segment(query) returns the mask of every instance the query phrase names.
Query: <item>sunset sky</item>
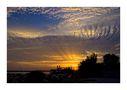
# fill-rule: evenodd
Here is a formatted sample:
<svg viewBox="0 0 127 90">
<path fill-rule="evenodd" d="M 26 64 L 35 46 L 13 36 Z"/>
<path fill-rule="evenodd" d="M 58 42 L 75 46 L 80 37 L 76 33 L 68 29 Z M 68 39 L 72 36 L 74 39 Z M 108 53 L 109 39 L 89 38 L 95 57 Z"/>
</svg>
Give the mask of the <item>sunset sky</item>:
<svg viewBox="0 0 127 90">
<path fill-rule="evenodd" d="M 79 62 L 83 60 L 88 55 L 89 55 L 94 52 L 94 53 L 98 54 L 98 62 L 102 62 L 102 56 L 107 53 L 112 53 L 118 55 L 120 54 L 120 8 L 118 7 L 96 7 L 98 8 L 92 7 L 57 7 L 8 7 L 7 10 L 7 27 L 8 31 L 7 32 L 8 36 L 7 41 L 7 69 L 10 70 L 49 70 L 53 68 L 56 68 L 57 64 L 63 67 L 68 67 L 70 66 L 74 68 L 72 69 L 77 69 Z"/>
</svg>

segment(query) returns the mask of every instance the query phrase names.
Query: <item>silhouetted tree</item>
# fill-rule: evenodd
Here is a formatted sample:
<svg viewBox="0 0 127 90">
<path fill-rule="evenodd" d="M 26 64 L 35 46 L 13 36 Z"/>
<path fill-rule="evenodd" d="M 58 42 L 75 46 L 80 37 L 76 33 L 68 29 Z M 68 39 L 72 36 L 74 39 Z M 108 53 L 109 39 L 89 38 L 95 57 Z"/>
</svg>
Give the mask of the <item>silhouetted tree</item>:
<svg viewBox="0 0 127 90">
<path fill-rule="evenodd" d="M 80 63 L 78 68 L 79 76 L 82 77 L 91 77 L 95 76 L 96 70 L 96 66 L 97 56 L 94 52 L 91 56 L 87 56 L 87 58 L 81 62 Z"/>
<path fill-rule="evenodd" d="M 104 57 L 104 72 L 106 77 L 120 78 L 120 64 L 119 57 L 113 54 L 108 54 L 104 55 L 103 59 Z"/>
<path fill-rule="evenodd" d="M 107 54 L 103 56 L 104 60 L 104 62 L 106 65 L 110 65 L 111 63 L 111 65 L 119 63 L 119 57 L 114 54 Z"/>
</svg>

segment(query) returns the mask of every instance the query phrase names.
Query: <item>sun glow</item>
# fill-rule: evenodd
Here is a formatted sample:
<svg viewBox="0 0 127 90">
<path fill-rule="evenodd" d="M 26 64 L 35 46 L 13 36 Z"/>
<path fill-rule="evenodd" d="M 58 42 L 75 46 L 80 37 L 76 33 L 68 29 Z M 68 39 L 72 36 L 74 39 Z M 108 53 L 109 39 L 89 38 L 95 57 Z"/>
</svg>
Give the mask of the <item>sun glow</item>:
<svg viewBox="0 0 127 90">
<path fill-rule="evenodd" d="M 56 64 L 59 65 L 62 67 L 71 67 L 75 70 L 76 70 L 78 69 L 78 65 L 84 58 L 85 57 L 79 54 L 65 54 L 67 55 L 63 55 L 64 57 L 62 62 L 61 60 L 60 63 Z M 64 60 L 65 58 L 66 60 L 65 62 Z"/>
<path fill-rule="evenodd" d="M 72 67 L 72 69 L 77 70 L 78 68 L 79 63 L 85 58 L 81 55 L 77 54 L 69 54 L 67 55 L 59 56 L 60 59 L 57 58 L 59 57 L 53 56 L 55 57 L 51 56 L 53 58 L 49 58 L 52 59 L 48 61 L 46 60 L 40 60 L 32 61 L 28 60 L 24 61 L 19 61 L 15 63 L 18 64 L 20 66 L 21 66 L 28 67 L 26 66 L 32 67 L 36 69 L 41 69 L 39 70 L 44 69 L 44 70 L 47 69 L 45 70 L 49 69 L 50 70 L 49 68 L 56 68 L 56 66 L 60 66 L 64 68 L 68 67 Z M 45 69 L 44 67 L 45 65 Z"/>
</svg>

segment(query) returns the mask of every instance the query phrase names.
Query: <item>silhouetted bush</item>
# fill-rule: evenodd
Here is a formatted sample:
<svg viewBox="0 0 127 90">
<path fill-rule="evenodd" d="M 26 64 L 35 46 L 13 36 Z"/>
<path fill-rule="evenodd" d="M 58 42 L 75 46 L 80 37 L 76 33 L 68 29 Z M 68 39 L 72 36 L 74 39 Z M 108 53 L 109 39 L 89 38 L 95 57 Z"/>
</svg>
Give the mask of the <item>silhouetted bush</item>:
<svg viewBox="0 0 127 90">
<path fill-rule="evenodd" d="M 31 71 L 31 72 L 27 74 L 25 82 L 30 83 L 39 83 L 44 82 L 45 76 L 45 74 L 40 71 Z"/>
<path fill-rule="evenodd" d="M 70 79 L 72 79 L 74 74 L 74 70 L 70 67 L 63 68 L 59 66 L 58 65 L 56 69 L 52 69 L 50 72 L 51 83 L 52 82 L 64 82 L 68 81 L 69 83 Z"/>
</svg>

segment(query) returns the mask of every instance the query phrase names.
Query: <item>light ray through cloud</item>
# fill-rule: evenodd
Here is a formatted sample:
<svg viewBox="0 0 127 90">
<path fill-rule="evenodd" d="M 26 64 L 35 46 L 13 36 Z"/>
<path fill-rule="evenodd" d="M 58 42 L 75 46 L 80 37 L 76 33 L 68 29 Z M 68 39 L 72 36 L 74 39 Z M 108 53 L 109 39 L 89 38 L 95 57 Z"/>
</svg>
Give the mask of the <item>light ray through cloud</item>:
<svg viewBox="0 0 127 90">
<path fill-rule="evenodd" d="M 102 56 L 106 53 L 108 52 L 113 53 L 119 55 L 120 53 L 119 48 L 120 50 L 120 8 L 118 7 L 8 7 L 7 12 L 7 17 L 8 39 L 8 70 L 37 70 L 35 69 L 43 70 L 41 69 L 48 70 L 54 68 L 58 65 L 65 67 L 72 66 L 76 70 L 79 63 L 79 62 L 83 60 L 88 55 L 89 55 L 94 52 L 98 54 L 99 61 L 97 62 L 102 62 Z"/>
</svg>

